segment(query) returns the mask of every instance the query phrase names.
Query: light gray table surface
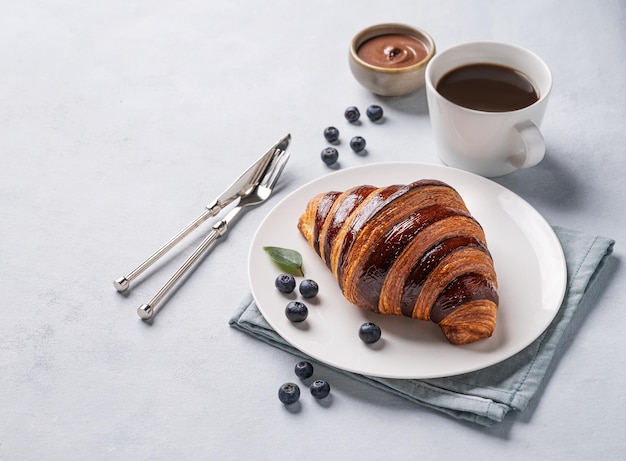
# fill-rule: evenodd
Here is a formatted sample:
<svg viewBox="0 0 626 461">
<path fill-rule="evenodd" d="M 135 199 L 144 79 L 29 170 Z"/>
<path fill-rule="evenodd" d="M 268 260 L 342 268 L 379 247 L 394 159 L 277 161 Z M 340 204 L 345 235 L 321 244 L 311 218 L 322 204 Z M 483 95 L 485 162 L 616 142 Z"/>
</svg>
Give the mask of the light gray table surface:
<svg viewBox="0 0 626 461">
<path fill-rule="evenodd" d="M 626 4 L 622 1 L 388 1 L 384 2 L 204 1 L 0 2 L 0 412 L 0 460 L 193 459 L 624 459 L 626 351 L 623 245 L 626 240 L 625 176 L 626 172 Z M 537 166 L 495 180 L 530 202 L 550 223 L 616 239 L 615 251 L 594 304 L 577 318 L 544 386 L 525 412 L 508 415 L 504 422 L 488 428 L 462 422 L 354 381 L 323 365 L 318 366 L 334 387 L 331 405 L 316 405 L 308 398 L 297 412 L 287 411 L 275 396 L 279 385 L 291 378 L 295 358 L 228 327 L 228 319 L 248 291 L 247 254 L 250 242 L 265 213 L 294 189 L 331 171 L 319 160 L 325 126 L 334 124 L 346 134 L 362 134 L 368 141 L 368 156 L 361 157 L 342 151 L 341 168 L 386 161 L 409 161 L 439 164 L 432 139 L 424 90 L 403 98 L 377 98 L 355 83 L 346 62 L 349 40 L 361 28 L 381 22 L 402 22 L 429 30 L 440 50 L 472 40 L 501 40 L 527 47 L 544 58 L 553 71 L 554 88 L 543 127 L 548 156 Z M 125 296 L 114 291 L 112 280 L 130 270 L 192 218 L 266 148 L 288 131 L 293 137 L 290 160 L 278 191 L 264 207 L 249 211 L 197 267 L 150 324 L 140 320 L 134 310 L 154 294 L 199 240 L 197 235 L 165 259 Z M 386 123 L 350 127 L 342 116 L 346 105 L 364 108 L 376 102 L 385 108 Z"/>
</svg>

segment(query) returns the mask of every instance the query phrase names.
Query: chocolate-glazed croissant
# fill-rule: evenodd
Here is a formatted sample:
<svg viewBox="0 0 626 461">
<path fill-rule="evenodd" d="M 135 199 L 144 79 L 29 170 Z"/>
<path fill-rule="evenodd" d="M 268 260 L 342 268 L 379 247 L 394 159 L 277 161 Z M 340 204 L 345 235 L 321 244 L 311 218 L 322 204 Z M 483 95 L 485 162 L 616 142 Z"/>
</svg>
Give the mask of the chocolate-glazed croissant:
<svg viewBox="0 0 626 461">
<path fill-rule="evenodd" d="M 459 193 L 448 184 L 435 180 L 421 180 L 407 185 L 394 185 L 380 188 L 368 185 L 357 186 L 343 192 L 330 192 L 319 194 L 310 200 L 298 223 L 298 229 L 332 272 L 343 294 L 351 303 L 377 313 L 401 315 L 436 322 L 452 344 L 467 344 L 492 335 L 495 327 L 498 302 L 497 281 L 492 258 L 487 247 L 483 229 L 471 215 Z"/>
</svg>

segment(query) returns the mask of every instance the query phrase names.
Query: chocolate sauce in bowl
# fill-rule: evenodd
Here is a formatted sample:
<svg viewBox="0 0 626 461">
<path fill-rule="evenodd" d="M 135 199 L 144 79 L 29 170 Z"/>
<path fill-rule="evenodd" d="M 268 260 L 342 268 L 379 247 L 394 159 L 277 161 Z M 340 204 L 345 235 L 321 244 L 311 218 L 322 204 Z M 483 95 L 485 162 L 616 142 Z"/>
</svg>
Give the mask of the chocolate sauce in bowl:
<svg viewBox="0 0 626 461">
<path fill-rule="evenodd" d="M 400 68 L 409 67 L 419 63 L 425 59 L 429 53 L 427 47 L 423 42 L 412 36 L 401 34 L 384 34 L 366 40 L 363 44 L 358 47 L 357 54 L 361 59 L 369 64 L 379 67 L 388 68 Z"/>
</svg>

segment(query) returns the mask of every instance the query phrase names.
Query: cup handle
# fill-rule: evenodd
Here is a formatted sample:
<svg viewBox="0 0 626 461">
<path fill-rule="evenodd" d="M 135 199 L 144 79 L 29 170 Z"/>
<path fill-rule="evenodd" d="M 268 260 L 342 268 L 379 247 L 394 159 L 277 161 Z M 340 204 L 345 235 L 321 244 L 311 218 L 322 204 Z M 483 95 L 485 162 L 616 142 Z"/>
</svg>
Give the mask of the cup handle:
<svg viewBox="0 0 626 461">
<path fill-rule="evenodd" d="M 528 120 L 514 125 L 514 132 L 518 134 L 523 144 L 523 149 L 519 152 L 509 157 L 508 162 L 517 168 L 529 168 L 539 163 L 543 158 L 545 154 L 545 144 L 543 136 L 537 126 L 532 121 Z"/>
</svg>

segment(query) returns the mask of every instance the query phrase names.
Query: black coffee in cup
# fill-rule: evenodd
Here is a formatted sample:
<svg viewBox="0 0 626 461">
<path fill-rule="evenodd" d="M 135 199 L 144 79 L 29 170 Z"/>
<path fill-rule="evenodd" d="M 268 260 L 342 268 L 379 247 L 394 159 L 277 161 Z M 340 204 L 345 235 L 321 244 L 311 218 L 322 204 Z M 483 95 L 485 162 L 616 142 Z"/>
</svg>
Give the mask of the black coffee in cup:
<svg viewBox="0 0 626 461">
<path fill-rule="evenodd" d="M 448 72 L 437 83 L 436 90 L 446 99 L 458 105 L 471 109 L 488 112 L 505 112 L 517 110 L 531 105 L 539 100 L 539 93 L 528 77 L 518 70 L 505 66 L 487 63 L 477 63 L 462 66 Z"/>
</svg>

